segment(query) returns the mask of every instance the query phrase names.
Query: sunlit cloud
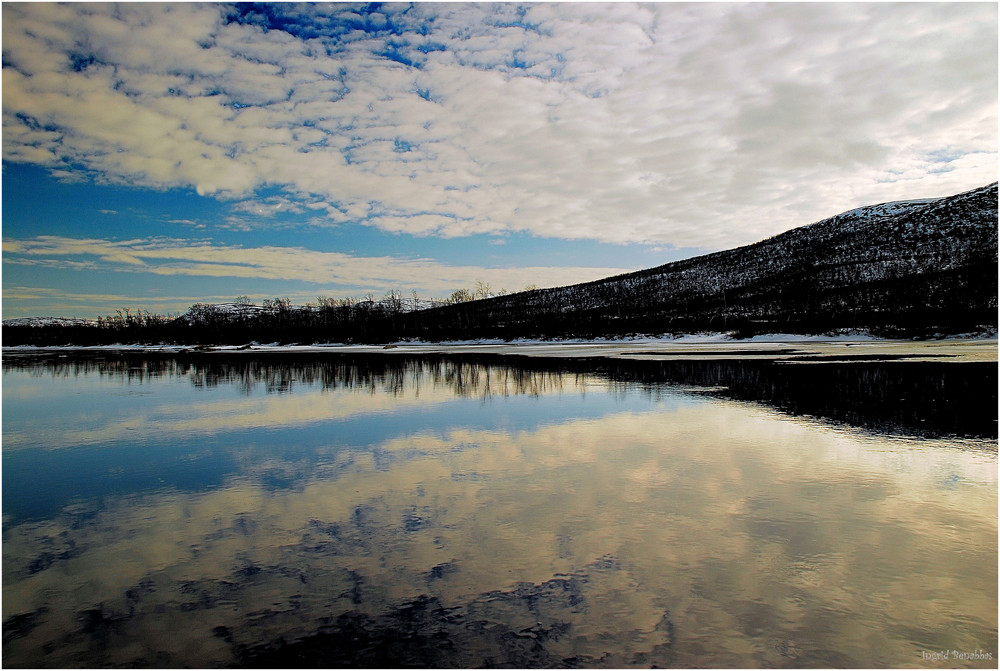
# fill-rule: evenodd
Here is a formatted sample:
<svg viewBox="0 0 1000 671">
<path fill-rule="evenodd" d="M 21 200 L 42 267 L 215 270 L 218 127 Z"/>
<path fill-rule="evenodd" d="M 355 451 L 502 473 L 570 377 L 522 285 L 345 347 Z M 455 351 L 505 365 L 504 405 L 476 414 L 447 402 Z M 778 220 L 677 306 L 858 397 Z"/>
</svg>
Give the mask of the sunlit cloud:
<svg viewBox="0 0 1000 671">
<path fill-rule="evenodd" d="M 280 25 L 257 9 L 213 4 L 89 4 L 9 3 L 3 7 L 3 159 L 46 166 L 59 177 L 164 188 L 187 187 L 207 196 L 235 200 L 234 212 L 268 219 L 269 212 L 317 207 L 317 223 L 348 221 L 396 232 L 447 237 L 520 231 L 543 237 L 717 248 L 745 243 L 861 205 L 895 199 L 950 195 L 997 179 L 997 7 L 992 4 L 643 4 L 564 3 L 527 5 L 445 4 L 385 5 L 376 10 L 342 5 L 269 5 Z M 263 200 L 257 191 L 266 186 L 282 189 L 282 196 Z"/>
<path fill-rule="evenodd" d="M 194 409 L 186 405 L 165 404 L 116 417 L 105 422 L 94 421 L 84 428 L 57 422 L 29 435 L 13 431 L 5 436 L 5 446 L 12 450 L 36 446 L 42 441 L 47 449 L 76 448 L 86 445 L 97 445 L 133 436 L 139 431 L 155 422 L 178 436 L 210 436 L 231 431 L 281 427 L 314 426 L 322 422 L 340 421 L 364 415 L 394 413 L 416 408 L 427 409 L 454 399 L 449 390 L 430 388 L 420 394 L 397 398 L 387 395 L 371 396 L 370 390 L 319 390 L 302 392 L 293 396 L 254 396 L 237 399 L 209 400 Z"/>
<path fill-rule="evenodd" d="M 519 289 L 528 281 L 541 287 L 561 285 L 591 280 L 624 272 L 622 268 L 562 267 L 541 266 L 535 267 L 493 268 L 442 264 L 431 259 L 384 257 L 364 257 L 335 252 L 324 252 L 295 247 L 240 247 L 165 238 L 121 241 L 68 238 L 56 236 L 40 236 L 27 240 L 4 240 L 5 263 L 16 265 L 27 264 L 54 267 L 76 268 L 84 265 L 88 268 L 169 276 L 176 275 L 209 277 L 264 278 L 279 280 L 295 280 L 322 285 L 417 288 L 427 291 L 449 293 L 457 287 L 470 286 L 477 281 L 484 281 L 497 288 L 504 287 Z"/>
</svg>

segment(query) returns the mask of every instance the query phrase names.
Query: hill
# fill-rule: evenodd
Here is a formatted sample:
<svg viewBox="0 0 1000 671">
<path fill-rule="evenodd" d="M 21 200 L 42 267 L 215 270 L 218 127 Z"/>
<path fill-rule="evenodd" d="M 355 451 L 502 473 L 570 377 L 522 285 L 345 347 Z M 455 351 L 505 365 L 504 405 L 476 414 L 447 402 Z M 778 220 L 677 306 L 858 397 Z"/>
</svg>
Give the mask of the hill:
<svg viewBox="0 0 1000 671">
<path fill-rule="evenodd" d="M 889 335 L 938 332 L 964 332 L 997 326 L 997 183 L 946 198 L 887 203 L 859 208 L 754 244 L 587 283 L 510 295 L 434 309 L 415 314 L 409 335 L 420 337 L 503 337 L 620 335 L 627 333 L 677 333 L 703 330 L 753 332 L 820 333 L 835 329 L 863 329 Z"/>
</svg>

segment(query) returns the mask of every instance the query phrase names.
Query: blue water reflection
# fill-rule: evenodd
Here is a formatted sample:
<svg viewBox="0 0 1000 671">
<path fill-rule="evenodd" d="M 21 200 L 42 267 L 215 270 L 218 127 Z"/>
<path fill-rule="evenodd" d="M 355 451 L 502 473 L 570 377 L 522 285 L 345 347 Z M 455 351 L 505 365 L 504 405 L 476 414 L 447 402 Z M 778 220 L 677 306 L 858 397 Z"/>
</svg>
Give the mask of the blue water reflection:
<svg viewBox="0 0 1000 671">
<path fill-rule="evenodd" d="M 590 363 L 391 357 L 267 360 L 248 357 L 190 360 L 115 358 L 87 361 L 5 362 L 3 382 L 3 578 L 4 664 L 10 666 L 296 666 L 567 667 L 923 666 L 926 654 L 948 650 L 993 656 L 958 660 L 957 666 L 996 666 L 997 592 L 996 447 L 989 438 L 882 434 L 815 417 L 802 418 L 682 382 L 705 375 L 749 394 L 748 379 L 778 399 L 781 386 L 763 370 L 694 370 L 690 378 L 659 380 L 640 362 L 613 371 Z"/>
<path fill-rule="evenodd" d="M 515 432 L 531 431 L 552 422 L 601 417 L 612 412 L 648 410 L 651 399 L 638 393 L 610 394 L 602 387 L 585 402 L 586 386 L 547 386 L 519 394 L 505 381 L 483 383 L 482 395 L 459 397 L 398 386 L 399 380 L 375 379 L 374 387 L 346 390 L 336 382 L 313 379 L 278 386 L 259 380 L 237 385 L 206 384 L 204 376 L 105 379 L 76 375 L 52 379 L 8 373 L 4 379 L 5 442 L 3 496 L 5 523 L 53 515 L 71 500 L 133 493 L 163 486 L 193 491 L 221 485 L 227 477 L 239 473 L 247 457 L 261 462 L 273 458 L 314 464 L 344 451 L 370 451 L 378 464 L 386 459 L 377 446 L 393 439 L 417 433 L 440 436 L 458 428 Z M 660 408 L 669 409 L 699 400 L 689 395 L 673 394 L 659 399 Z M 419 387 L 421 368 L 412 366 L 407 375 L 411 386 Z M 295 482 L 273 475 L 265 480 L 269 486 L 291 486 Z M 385 402 L 373 402 L 374 392 Z"/>
</svg>

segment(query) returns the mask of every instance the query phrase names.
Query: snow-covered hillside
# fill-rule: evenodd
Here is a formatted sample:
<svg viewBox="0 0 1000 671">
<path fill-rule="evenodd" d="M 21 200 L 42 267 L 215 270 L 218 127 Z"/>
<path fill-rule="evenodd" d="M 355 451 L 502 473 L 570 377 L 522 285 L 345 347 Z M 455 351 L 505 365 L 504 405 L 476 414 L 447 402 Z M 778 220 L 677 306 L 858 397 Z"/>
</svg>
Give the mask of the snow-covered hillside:
<svg viewBox="0 0 1000 671">
<path fill-rule="evenodd" d="M 996 324 L 997 264 L 997 187 L 996 183 L 954 196 L 937 199 L 900 201 L 858 208 L 750 245 L 588 283 L 497 298 L 442 310 L 463 313 L 462 320 L 511 325 L 512 330 L 530 329 L 532 323 L 543 324 L 548 333 L 618 331 L 667 332 L 694 328 L 751 327 L 756 323 L 771 329 L 906 325 Z"/>
<path fill-rule="evenodd" d="M 3 320 L 2 326 L 20 326 L 37 327 L 60 326 L 89 326 L 96 325 L 95 320 L 72 318 L 46 317 L 26 317 Z"/>
</svg>

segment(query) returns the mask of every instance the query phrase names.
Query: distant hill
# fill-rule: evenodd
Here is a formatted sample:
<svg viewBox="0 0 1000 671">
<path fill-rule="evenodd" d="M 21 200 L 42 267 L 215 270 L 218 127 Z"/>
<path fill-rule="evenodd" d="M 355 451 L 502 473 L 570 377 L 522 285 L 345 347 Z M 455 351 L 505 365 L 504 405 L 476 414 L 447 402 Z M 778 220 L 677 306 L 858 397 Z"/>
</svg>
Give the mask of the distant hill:
<svg viewBox="0 0 1000 671">
<path fill-rule="evenodd" d="M 419 337 L 593 336 L 632 333 L 677 333 L 702 330 L 734 330 L 747 335 L 758 332 L 820 333 L 836 329 L 863 329 L 887 335 L 899 335 L 974 331 L 997 326 L 997 183 L 946 198 L 894 202 L 858 208 L 750 245 L 587 283 L 521 293 L 423 311 L 409 324 L 408 335 Z"/>
<path fill-rule="evenodd" d="M 2 321 L 3 327 L 57 327 L 80 326 L 92 326 L 96 324 L 95 320 L 75 318 L 45 317 L 27 317 L 23 318 L 15 318 Z"/>
</svg>

